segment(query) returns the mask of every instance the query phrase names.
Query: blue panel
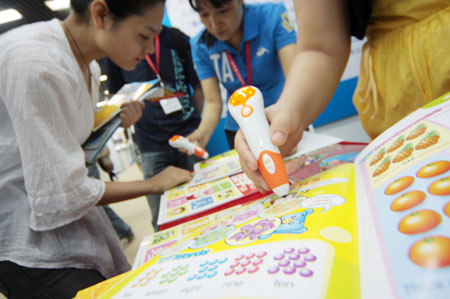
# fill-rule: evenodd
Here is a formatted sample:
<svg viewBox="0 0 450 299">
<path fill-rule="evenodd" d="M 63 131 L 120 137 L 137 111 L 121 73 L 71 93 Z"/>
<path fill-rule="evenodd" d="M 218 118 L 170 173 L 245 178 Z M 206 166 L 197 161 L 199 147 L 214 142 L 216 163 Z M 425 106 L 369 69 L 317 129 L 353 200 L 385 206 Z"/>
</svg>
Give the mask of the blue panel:
<svg viewBox="0 0 450 299">
<path fill-rule="evenodd" d="M 341 82 L 338 87 L 333 97 L 328 105 L 324 111 L 320 115 L 313 124 L 315 127 L 329 123 L 343 118 L 357 114 L 357 112 L 353 104 L 352 99 L 357 82 L 358 76 Z"/>
<path fill-rule="evenodd" d="M 225 122 L 225 118 L 221 118 L 220 122 L 219 123 L 206 146 L 206 149 L 209 154 L 210 157 L 216 155 L 220 154 L 230 149 L 227 140 L 224 130 Z"/>
</svg>

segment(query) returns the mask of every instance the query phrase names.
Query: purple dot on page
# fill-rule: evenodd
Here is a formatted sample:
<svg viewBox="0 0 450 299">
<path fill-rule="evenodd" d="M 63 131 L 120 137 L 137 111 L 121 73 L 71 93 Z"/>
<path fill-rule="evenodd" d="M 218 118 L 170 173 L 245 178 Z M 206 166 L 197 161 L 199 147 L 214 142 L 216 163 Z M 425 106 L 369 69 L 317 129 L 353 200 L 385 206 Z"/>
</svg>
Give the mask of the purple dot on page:
<svg viewBox="0 0 450 299">
<path fill-rule="evenodd" d="M 287 258 L 290 260 L 298 260 L 300 257 L 300 255 L 295 253 L 293 254 L 292 254 Z"/>
<path fill-rule="evenodd" d="M 310 251 L 309 248 L 305 247 L 302 247 L 297 250 L 299 252 L 297 253 L 304 254 L 305 254 L 309 252 Z"/>
<path fill-rule="evenodd" d="M 291 266 L 287 267 L 283 270 L 284 273 L 290 275 L 295 273 L 296 271 L 297 270 L 293 267 Z"/>
<path fill-rule="evenodd" d="M 283 254 L 278 254 L 274 256 L 274 260 L 281 260 L 286 256 Z"/>
<path fill-rule="evenodd" d="M 313 275 L 313 271 L 309 269 L 301 269 L 299 272 L 300 275 L 304 277 L 309 277 Z"/>
<path fill-rule="evenodd" d="M 284 253 L 289 254 L 294 252 L 296 250 L 293 248 L 285 248 L 287 249 L 283 250 Z"/>
<path fill-rule="evenodd" d="M 317 259 L 315 255 L 305 255 L 304 258 L 305 261 L 311 262 L 316 260 Z"/>
<path fill-rule="evenodd" d="M 283 267 L 289 266 L 290 264 L 291 263 L 287 260 L 282 260 L 278 262 L 278 266 Z"/>
<path fill-rule="evenodd" d="M 267 271 L 269 274 L 274 274 L 278 272 L 279 272 L 280 268 L 279 270 L 279 267 L 275 266 L 270 267 Z"/>
<path fill-rule="evenodd" d="M 302 268 L 302 267 L 306 266 L 306 262 L 301 260 L 298 261 L 297 260 L 294 264 L 294 267 L 298 268 Z"/>
</svg>

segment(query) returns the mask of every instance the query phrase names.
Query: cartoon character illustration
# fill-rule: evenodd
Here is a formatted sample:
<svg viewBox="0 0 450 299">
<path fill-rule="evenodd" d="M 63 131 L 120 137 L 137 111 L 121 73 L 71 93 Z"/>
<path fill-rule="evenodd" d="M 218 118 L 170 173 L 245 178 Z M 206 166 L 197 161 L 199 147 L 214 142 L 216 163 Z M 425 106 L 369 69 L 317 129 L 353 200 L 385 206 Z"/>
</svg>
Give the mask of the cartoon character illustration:
<svg viewBox="0 0 450 299">
<path fill-rule="evenodd" d="M 312 209 L 306 209 L 306 210 L 296 213 L 285 215 L 281 217 L 281 223 L 276 230 L 271 233 L 264 235 L 259 236 L 259 239 L 263 239 L 262 240 L 270 238 L 272 234 L 299 234 L 303 233 L 307 231 L 307 228 L 303 225 L 305 224 L 306 216 L 310 215 L 315 211 Z"/>
<path fill-rule="evenodd" d="M 266 218 L 276 216 L 287 213 L 296 209 L 300 207 L 300 203 L 306 198 L 302 197 L 298 197 L 297 193 L 292 193 L 285 197 L 272 197 L 272 200 L 264 202 L 263 205 L 266 208 L 258 216 L 262 218 Z"/>
</svg>

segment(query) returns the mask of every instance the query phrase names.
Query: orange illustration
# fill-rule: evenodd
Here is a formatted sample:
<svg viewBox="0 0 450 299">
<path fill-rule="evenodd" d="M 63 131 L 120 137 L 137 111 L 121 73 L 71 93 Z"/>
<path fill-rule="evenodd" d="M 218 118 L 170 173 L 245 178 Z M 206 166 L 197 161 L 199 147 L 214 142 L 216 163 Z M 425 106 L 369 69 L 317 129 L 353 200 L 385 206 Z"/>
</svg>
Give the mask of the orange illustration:
<svg viewBox="0 0 450 299">
<path fill-rule="evenodd" d="M 412 208 L 418 205 L 425 200 L 426 196 L 424 192 L 416 190 L 412 191 L 410 191 L 405 193 L 401 195 L 392 202 L 391 206 L 391 210 L 395 212 L 398 212 L 407 210 Z"/>
<path fill-rule="evenodd" d="M 444 209 L 444 213 L 449 217 L 450 217 L 450 202 L 449 202 L 445 205 Z"/>
<path fill-rule="evenodd" d="M 417 175 L 416 173 L 417 177 L 422 178 L 428 178 L 443 174 L 449 170 L 450 170 L 450 161 L 440 160 L 442 161 L 437 161 L 430 163 L 418 170 Z"/>
<path fill-rule="evenodd" d="M 434 195 L 450 195 L 450 176 L 446 177 L 444 177 L 432 183 L 428 188 L 429 193 L 433 194 Z"/>
<path fill-rule="evenodd" d="M 406 177 L 402 177 L 393 182 L 386 188 L 385 193 L 387 195 L 392 195 L 397 193 L 405 189 L 411 185 L 414 181 L 415 179 L 411 176 L 404 176 Z"/>
<path fill-rule="evenodd" d="M 432 210 L 427 209 L 425 210 L 420 210 L 409 214 L 402 219 L 398 225 L 398 229 L 401 233 L 408 234 L 408 235 L 422 233 L 430 230 L 437 226 L 441 222 L 441 218 L 440 214 Z"/>
<path fill-rule="evenodd" d="M 413 244 L 409 251 L 409 259 L 416 264 L 421 267 L 434 269 L 439 268 L 448 267 L 450 264 L 450 238 L 443 236 L 435 236 L 431 237 L 428 237 L 417 242 Z"/>
</svg>

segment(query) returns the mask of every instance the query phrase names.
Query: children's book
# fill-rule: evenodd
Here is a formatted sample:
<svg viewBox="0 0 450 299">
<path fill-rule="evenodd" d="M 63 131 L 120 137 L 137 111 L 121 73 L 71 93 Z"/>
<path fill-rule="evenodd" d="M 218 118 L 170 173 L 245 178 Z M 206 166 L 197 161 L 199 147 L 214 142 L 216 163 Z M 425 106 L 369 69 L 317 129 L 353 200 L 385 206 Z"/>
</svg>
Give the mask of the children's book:
<svg viewBox="0 0 450 299">
<path fill-rule="evenodd" d="M 344 163 L 292 184 L 288 196 L 282 197 L 273 194 L 180 225 L 149 239 L 154 246 L 165 245 L 163 249 L 150 251 L 149 258 L 140 261 L 131 272 L 104 288 L 108 281 L 96 286 L 104 291 L 97 298 L 377 298 L 448 298 L 450 292 L 450 92 L 411 114 L 387 130 L 362 150 L 353 163 Z"/>
<path fill-rule="evenodd" d="M 366 286 L 363 290 L 380 293 L 380 298 L 450 298 L 450 93 L 432 102 L 403 119 L 370 143 L 358 156 L 355 162 L 359 196 L 366 200 L 361 201 L 360 226 L 364 240 L 361 244 L 366 260 L 371 262 L 361 266 L 363 282 Z M 381 287 L 388 286 L 385 292 L 372 289 L 382 280 L 388 280 Z"/>
<path fill-rule="evenodd" d="M 188 186 L 192 187 L 203 184 L 226 177 L 230 176 L 237 173 L 242 172 L 239 160 L 239 156 L 235 150 L 231 150 L 202 161 L 198 162 L 194 164 L 194 174 L 192 180 L 188 184 Z"/>
<path fill-rule="evenodd" d="M 239 156 L 235 150 L 231 150 L 194 164 L 194 174 L 193 179 L 188 183 L 191 187 L 202 184 L 235 174 L 242 172 L 239 160 Z M 317 149 L 329 146 L 330 145 L 336 144 L 342 141 L 341 139 L 323 134 L 318 134 L 305 131 L 301 142 L 298 144 L 296 152 L 286 159 L 286 160 L 303 155 Z"/>
<path fill-rule="evenodd" d="M 217 180 L 198 185 L 192 187 L 186 184 L 173 188 L 167 191 L 161 196 L 161 200 L 158 220 L 158 224 L 161 225 L 194 215 L 213 208 L 233 201 L 258 192 L 254 184 L 243 172 L 229 176 L 221 178 Z"/>
<path fill-rule="evenodd" d="M 153 248 L 146 252 L 152 258 L 119 281 L 98 298 L 303 298 L 357 298 L 360 294 L 357 222 L 353 164 L 345 164 L 293 185 L 288 196 L 281 198 L 273 194 L 250 203 L 228 209 L 159 233 L 156 238 L 145 239 L 156 246 L 167 247 L 158 251 Z"/>
</svg>

